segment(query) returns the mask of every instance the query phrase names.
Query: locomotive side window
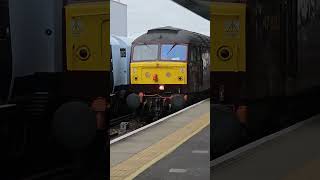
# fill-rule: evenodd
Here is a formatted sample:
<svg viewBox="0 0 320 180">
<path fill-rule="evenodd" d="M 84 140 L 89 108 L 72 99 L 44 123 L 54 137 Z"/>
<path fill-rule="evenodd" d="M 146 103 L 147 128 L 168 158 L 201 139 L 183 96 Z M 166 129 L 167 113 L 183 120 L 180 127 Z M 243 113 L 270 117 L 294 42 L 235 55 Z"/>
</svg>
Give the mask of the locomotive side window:
<svg viewBox="0 0 320 180">
<path fill-rule="evenodd" d="M 207 69 L 209 65 L 210 61 L 210 54 L 208 48 L 202 48 L 202 55 L 203 69 Z"/>
<path fill-rule="evenodd" d="M 193 46 L 191 52 L 191 61 L 196 64 L 198 64 L 202 63 L 202 55 L 200 47 L 196 46 Z"/>
<path fill-rule="evenodd" d="M 153 61 L 158 59 L 158 45 L 153 45 L 149 44 L 151 45 L 136 45 L 133 50 L 133 61 Z"/>
<path fill-rule="evenodd" d="M 197 47 L 197 61 L 200 65 L 201 64 L 202 67 L 202 52 L 201 47 Z"/>
<path fill-rule="evenodd" d="M 161 46 L 161 60 L 181 61 L 183 61 L 187 60 L 187 46 L 185 45 L 167 44 L 165 44 Z"/>
<path fill-rule="evenodd" d="M 198 58 L 198 51 L 197 47 L 193 46 L 191 48 L 191 59 L 190 59 L 192 63 L 196 63 Z"/>
</svg>

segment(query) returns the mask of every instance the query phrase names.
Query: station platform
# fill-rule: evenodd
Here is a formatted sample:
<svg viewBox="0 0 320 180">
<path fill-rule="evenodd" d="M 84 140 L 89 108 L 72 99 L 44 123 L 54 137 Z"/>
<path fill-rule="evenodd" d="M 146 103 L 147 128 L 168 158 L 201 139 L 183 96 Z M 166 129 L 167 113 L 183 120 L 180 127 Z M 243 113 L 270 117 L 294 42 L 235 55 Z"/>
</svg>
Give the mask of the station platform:
<svg viewBox="0 0 320 180">
<path fill-rule="evenodd" d="M 209 127 L 208 129 L 210 118 L 210 100 L 205 100 L 158 121 L 159 122 L 130 136 L 110 144 L 110 154 L 111 180 L 120 180 L 139 179 L 143 178 L 150 179 L 164 179 L 160 174 L 162 173 L 150 174 L 149 172 L 156 169 L 163 164 L 166 166 L 176 158 L 180 160 L 183 165 L 183 156 L 187 153 L 189 147 L 191 152 L 195 150 L 193 154 L 198 154 L 206 157 L 199 157 L 207 160 L 203 167 L 207 167 L 207 174 L 209 174 Z M 178 170 L 185 169 L 182 165 L 181 168 L 172 166 L 166 168 Z M 200 137 L 202 142 L 206 142 L 206 144 L 198 143 Z"/>
<path fill-rule="evenodd" d="M 210 178 L 210 141 L 210 128 L 211 127 L 207 126 L 200 132 L 191 138 L 173 152 L 168 155 L 150 167 L 134 179 L 139 180 L 149 180 L 151 179 L 158 180 L 209 180 Z"/>
<path fill-rule="evenodd" d="M 214 163 L 217 159 L 211 162 L 210 176 L 216 180 L 244 179 L 249 180 L 316 180 L 320 179 L 320 172 L 319 170 L 320 164 L 320 114 L 309 119 L 299 123 L 270 136 L 248 145 L 242 149 L 239 149 L 226 155 L 225 157 L 230 156 L 219 163 Z"/>
</svg>

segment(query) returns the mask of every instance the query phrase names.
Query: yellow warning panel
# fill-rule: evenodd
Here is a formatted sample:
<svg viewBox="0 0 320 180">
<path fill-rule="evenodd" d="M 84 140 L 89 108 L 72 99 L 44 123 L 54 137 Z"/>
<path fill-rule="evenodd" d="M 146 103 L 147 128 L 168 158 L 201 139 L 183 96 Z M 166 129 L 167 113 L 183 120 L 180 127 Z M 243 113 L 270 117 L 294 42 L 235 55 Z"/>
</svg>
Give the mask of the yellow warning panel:
<svg viewBox="0 0 320 180">
<path fill-rule="evenodd" d="M 246 15 L 246 5 L 239 3 L 229 3 L 213 2 L 211 9 L 211 53 L 212 57 L 211 67 L 211 71 L 220 72 L 218 71 L 229 72 L 242 72 L 246 71 L 246 47 L 245 37 Z"/>
<path fill-rule="evenodd" d="M 162 85 L 169 84 L 187 84 L 187 63 L 183 62 L 166 62 L 155 61 L 151 62 L 134 62 L 130 64 L 131 68 L 131 84 L 164 84 Z"/>
<path fill-rule="evenodd" d="M 107 2 L 98 2 L 82 3 L 70 4 L 65 6 L 66 28 L 66 61 L 68 71 L 108 71 L 110 70 L 109 45 L 109 28 L 110 24 L 109 13 L 109 1 Z"/>
</svg>

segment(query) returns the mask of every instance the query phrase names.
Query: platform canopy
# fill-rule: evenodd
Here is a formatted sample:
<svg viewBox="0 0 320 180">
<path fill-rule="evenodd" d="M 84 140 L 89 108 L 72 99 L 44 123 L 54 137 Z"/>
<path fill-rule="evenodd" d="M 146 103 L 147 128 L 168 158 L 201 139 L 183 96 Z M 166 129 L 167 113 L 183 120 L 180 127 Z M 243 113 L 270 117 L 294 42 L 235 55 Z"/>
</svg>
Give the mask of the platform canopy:
<svg viewBox="0 0 320 180">
<path fill-rule="evenodd" d="M 209 0 L 171 0 L 182 6 L 186 8 L 200 16 L 208 20 L 210 20 L 210 3 L 213 1 Z"/>
</svg>

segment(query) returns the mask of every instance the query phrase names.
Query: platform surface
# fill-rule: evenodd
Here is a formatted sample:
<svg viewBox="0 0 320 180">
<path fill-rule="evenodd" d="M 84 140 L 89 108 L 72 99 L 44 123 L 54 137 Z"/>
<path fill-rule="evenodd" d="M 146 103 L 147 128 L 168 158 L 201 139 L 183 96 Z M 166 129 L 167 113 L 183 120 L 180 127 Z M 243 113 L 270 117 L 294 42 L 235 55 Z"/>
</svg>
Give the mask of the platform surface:
<svg viewBox="0 0 320 180">
<path fill-rule="evenodd" d="M 200 132 L 191 138 L 173 152 L 150 167 L 134 179 L 137 180 L 193 180 L 210 180 L 210 169 L 209 165 L 210 151 L 210 130 L 209 125 Z"/>
<path fill-rule="evenodd" d="M 248 180 L 319 180 L 320 178 L 320 115 L 313 117 L 300 127 L 254 148 L 226 163 L 211 168 L 210 173 L 211 179 L 218 180 L 243 179 Z"/>
<path fill-rule="evenodd" d="M 110 146 L 110 159 L 111 175 L 110 179 L 114 180 L 123 179 L 132 179 L 134 178 L 154 164 L 172 152 L 189 139 L 200 132 L 203 129 L 208 126 L 210 120 L 209 99 L 201 103 L 178 114 L 158 124 L 120 141 L 115 143 Z"/>
</svg>

